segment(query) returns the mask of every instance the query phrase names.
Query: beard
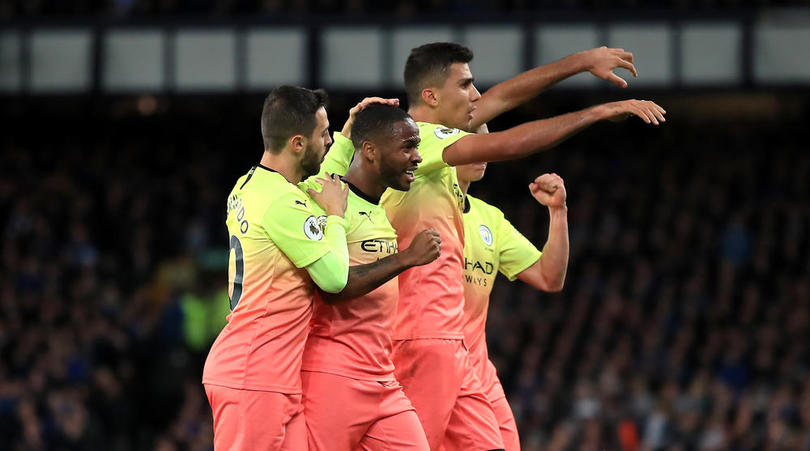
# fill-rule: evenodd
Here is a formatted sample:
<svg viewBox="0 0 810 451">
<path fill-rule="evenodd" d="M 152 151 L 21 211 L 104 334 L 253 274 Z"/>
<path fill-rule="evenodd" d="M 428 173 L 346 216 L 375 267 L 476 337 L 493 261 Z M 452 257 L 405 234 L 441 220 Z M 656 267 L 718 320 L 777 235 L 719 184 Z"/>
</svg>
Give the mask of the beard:
<svg viewBox="0 0 810 451">
<path fill-rule="evenodd" d="M 396 168 L 385 163 L 382 161 L 379 170 L 380 174 L 380 178 L 384 186 L 400 191 L 408 191 L 411 185 L 405 181 L 403 171 L 401 168 Z"/>
<path fill-rule="evenodd" d="M 311 144 L 307 144 L 307 148 L 305 149 L 303 157 L 301 161 L 301 167 L 304 173 L 304 179 L 311 176 L 316 175 L 320 172 L 320 167 L 322 159 L 321 155 Z"/>
</svg>

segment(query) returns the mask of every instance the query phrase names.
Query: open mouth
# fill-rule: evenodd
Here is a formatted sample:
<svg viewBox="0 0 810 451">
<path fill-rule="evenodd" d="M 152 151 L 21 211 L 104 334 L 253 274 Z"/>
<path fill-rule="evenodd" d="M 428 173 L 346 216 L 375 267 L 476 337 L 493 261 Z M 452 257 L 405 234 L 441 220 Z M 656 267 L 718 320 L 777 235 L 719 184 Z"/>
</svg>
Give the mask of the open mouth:
<svg viewBox="0 0 810 451">
<path fill-rule="evenodd" d="M 410 169 L 405 171 L 404 172 L 406 178 L 409 182 L 413 182 L 414 178 L 414 169 Z"/>
</svg>

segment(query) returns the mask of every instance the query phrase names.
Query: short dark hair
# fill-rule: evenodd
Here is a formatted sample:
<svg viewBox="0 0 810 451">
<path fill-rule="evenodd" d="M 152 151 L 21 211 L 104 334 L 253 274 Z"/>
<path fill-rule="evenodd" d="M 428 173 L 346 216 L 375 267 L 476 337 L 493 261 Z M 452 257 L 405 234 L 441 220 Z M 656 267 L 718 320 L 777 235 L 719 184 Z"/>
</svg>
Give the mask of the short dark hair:
<svg viewBox="0 0 810 451">
<path fill-rule="evenodd" d="M 397 107 L 383 104 L 371 104 L 358 113 L 355 118 L 351 131 L 351 139 L 355 149 L 360 149 L 365 141 L 372 141 L 380 136 L 381 132 L 392 132 L 394 124 L 411 118 L 407 112 Z"/>
<path fill-rule="evenodd" d="M 427 44 L 412 49 L 405 66 L 404 79 L 409 105 L 416 105 L 421 99 L 421 93 L 424 88 L 430 86 L 439 86 L 443 85 L 448 75 L 449 67 L 454 63 L 469 63 L 473 58 L 473 52 L 468 48 L 462 45 L 454 43 L 439 42 Z"/>
<path fill-rule="evenodd" d="M 310 137 L 316 124 L 315 114 L 319 108 L 327 106 L 328 98 L 326 92 L 320 89 L 316 90 L 292 86 L 281 86 L 272 90 L 264 101 L 261 118 L 261 130 L 265 149 L 277 154 L 283 148 L 290 137 L 299 134 Z"/>
</svg>

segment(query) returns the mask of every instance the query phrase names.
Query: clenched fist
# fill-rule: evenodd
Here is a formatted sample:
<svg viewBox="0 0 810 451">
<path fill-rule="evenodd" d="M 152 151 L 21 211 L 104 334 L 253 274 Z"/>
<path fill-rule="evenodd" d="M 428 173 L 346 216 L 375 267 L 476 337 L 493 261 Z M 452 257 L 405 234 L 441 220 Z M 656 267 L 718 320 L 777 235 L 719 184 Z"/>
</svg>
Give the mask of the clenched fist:
<svg viewBox="0 0 810 451">
<path fill-rule="evenodd" d="M 566 206 L 566 192 L 563 179 L 555 173 L 539 175 L 535 180 L 529 184 L 530 191 L 537 201 L 550 209 L 557 208 L 562 208 Z"/>
<path fill-rule="evenodd" d="M 441 238 L 439 232 L 434 229 L 425 229 L 416 235 L 408 248 L 400 252 L 401 256 L 407 259 L 408 266 L 418 266 L 427 264 L 435 260 L 440 255 L 441 249 Z"/>
</svg>

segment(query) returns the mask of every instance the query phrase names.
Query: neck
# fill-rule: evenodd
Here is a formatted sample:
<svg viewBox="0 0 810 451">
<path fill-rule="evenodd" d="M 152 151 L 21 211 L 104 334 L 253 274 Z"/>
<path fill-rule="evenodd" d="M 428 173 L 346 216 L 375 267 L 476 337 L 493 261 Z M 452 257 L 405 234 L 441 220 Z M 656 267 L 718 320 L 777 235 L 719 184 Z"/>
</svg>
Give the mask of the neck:
<svg viewBox="0 0 810 451">
<path fill-rule="evenodd" d="M 359 164 L 352 164 L 343 178 L 346 181 L 353 185 L 367 196 L 374 199 L 379 200 L 387 187 L 379 181 L 378 175 L 373 171 L 369 169 L 361 167 Z"/>
<path fill-rule="evenodd" d="M 467 180 L 463 180 L 459 179 L 459 187 L 461 190 L 464 196 L 466 197 L 471 182 Z"/>
<path fill-rule="evenodd" d="M 432 108 L 425 104 L 421 104 L 413 107 L 408 110 L 408 112 L 413 119 L 418 122 L 425 122 L 429 123 L 442 124 L 440 119 L 436 108 Z"/>
<path fill-rule="evenodd" d="M 303 176 L 301 171 L 299 162 L 292 158 L 291 154 L 283 150 L 278 153 L 272 153 L 268 151 L 265 151 L 260 162 L 261 165 L 272 169 L 280 173 L 289 183 L 298 184 L 301 180 Z"/>
</svg>

